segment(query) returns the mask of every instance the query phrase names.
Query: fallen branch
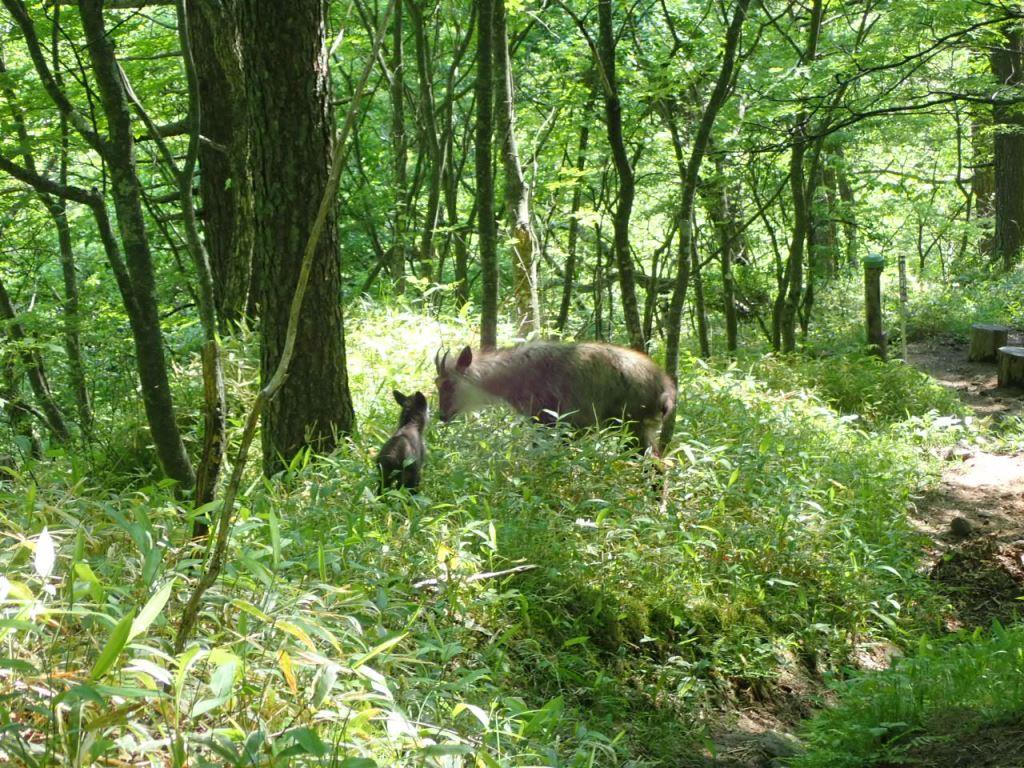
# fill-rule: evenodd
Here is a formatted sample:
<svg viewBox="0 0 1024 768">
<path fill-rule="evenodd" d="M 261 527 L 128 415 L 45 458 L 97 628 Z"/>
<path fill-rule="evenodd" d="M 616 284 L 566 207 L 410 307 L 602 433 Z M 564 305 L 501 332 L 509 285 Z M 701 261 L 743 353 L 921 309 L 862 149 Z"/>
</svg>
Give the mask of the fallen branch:
<svg viewBox="0 0 1024 768">
<path fill-rule="evenodd" d="M 536 569 L 538 566 L 534 564 L 524 564 L 510 568 L 498 571 L 478 573 L 459 580 L 463 583 L 471 583 L 488 579 L 502 577 Z M 411 586 L 415 589 L 422 589 L 428 587 L 437 587 L 442 584 L 457 580 L 449 577 L 427 579 L 416 582 Z"/>
</svg>

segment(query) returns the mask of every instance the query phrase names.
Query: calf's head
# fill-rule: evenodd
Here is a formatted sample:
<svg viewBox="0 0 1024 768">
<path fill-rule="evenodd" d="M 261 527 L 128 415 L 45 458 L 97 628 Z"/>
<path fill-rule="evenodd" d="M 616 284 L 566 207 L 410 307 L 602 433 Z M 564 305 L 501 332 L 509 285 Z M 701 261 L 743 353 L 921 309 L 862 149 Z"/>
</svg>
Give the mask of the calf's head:
<svg viewBox="0 0 1024 768">
<path fill-rule="evenodd" d="M 406 396 L 397 390 L 393 390 L 393 397 L 401 408 L 399 423 L 399 428 L 415 422 L 422 430 L 426 425 L 429 414 L 429 408 L 427 400 L 422 392 L 417 391 L 412 395 Z"/>
</svg>

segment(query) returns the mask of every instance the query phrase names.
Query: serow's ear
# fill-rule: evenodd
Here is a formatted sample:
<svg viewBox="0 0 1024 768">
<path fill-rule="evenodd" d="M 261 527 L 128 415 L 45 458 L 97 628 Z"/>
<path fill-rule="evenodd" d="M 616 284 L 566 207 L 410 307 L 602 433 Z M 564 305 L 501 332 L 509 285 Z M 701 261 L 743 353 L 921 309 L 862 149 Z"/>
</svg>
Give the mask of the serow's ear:
<svg viewBox="0 0 1024 768">
<path fill-rule="evenodd" d="M 427 400 L 425 396 L 421 391 L 416 391 L 413 397 L 414 406 L 418 409 L 422 410 L 426 410 L 428 406 Z"/>
<path fill-rule="evenodd" d="M 456 364 L 456 370 L 461 373 L 465 371 L 470 365 L 472 362 L 472 349 L 467 345 L 461 352 Z"/>
<path fill-rule="evenodd" d="M 404 406 L 408 398 L 397 390 L 393 390 L 392 394 L 397 403 L 401 406 Z"/>
</svg>

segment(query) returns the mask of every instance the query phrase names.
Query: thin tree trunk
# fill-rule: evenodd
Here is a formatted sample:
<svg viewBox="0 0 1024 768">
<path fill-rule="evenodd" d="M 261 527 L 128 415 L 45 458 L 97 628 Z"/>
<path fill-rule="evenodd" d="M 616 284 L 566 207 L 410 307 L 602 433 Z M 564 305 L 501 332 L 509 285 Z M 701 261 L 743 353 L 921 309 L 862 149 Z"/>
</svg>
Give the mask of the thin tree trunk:
<svg viewBox="0 0 1024 768">
<path fill-rule="evenodd" d="M 805 107 L 796 117 L 792 138 L 793 142 L 789 165 L 789 178 L 794 214 L 794 221 L 783 284 L 776 300 L 776 310 L 780 344 L 782 352 L 794 352 L 796 347 L 796 328 L 799 308 L 803 292 L 804 256 L 805 244 L 810 223 L 810 216 L 807 185 L 805 180 L 804 161 L 808 147 L 808 122 L 811 116 Z M 801 59 L 802 65 L 809 66 L 816 56 L 823 11 L 822 0 L 813 0 L 807 45 Z"/>
<path fill-rule="evenodd" d="M 475 165 L 478 214 L 478 234 L 481 268 L 481 348 L 488 349 L 497 347 L 497 311 L 498 289 L 497 246 L 491 143 L 493 132 L 493 32 L 494 0 L 477 0 L 477 60 L 475 90 L 476 96 L 476 122 Z"/>
<path fill-rule="evenodd" d="M 736 296 L 733 266 L 740 243 L 740 236 L 725 174 L 724 164 L 720 157 L 715 159 L 716 174 L 713 181 L 702 185 L 702 195 L 708 215 L 714 227 L 718 243 L 722 282 L 722 307 L 726 328 L 727 350 L 734 353 L 737 349 L 738 341 L 738 321 L 736 307 Z"/>
<path fill-rule="evenodd" d="M 722 62 L 713 91 L 703 111 L 689 158 L 684 167 L 681 140 L 675 127 L 671 106 L 666 107 L 666 116 L 673 134 L 673 140 L 680 177 L 681 197 L 677 217 L 680 234 L 680 247 L 677 255 L 676 278 L 666 323 L 665 370 L 677 381 L 683 304 L 690 276 L 687 264 L 691 258 L 693 236 L 692 225 L 694 202 L 700 169 L 709 143 L 716 118 L 729 93 L 740 37 L 750 0 L 737 0 L 726 36 Z M 673 434 L 675 418 L 665 419 L 661 435 L 661 448 L 666 447 Z"/>
<path fill-rule="evenodd" d="M 142 204 L 141 187 L 136 170 L 135 145 L 126 96 L 111 42 L 107 36 L 102 16 L 103 0 L 81 0 L 79 6 L 91 65 L 95 75 L 99 99 L 107 120 L 109 136 L 104 153 L 110 174 L 112 196 L 136 309 L 135 330 L 137 363 L 142 387 L 142 396 L 157 454 L 165 473 L 187 491 L 194 486 L 195 476 L 177 424 L 168 378 L 155 291 L 155 278 Z"/>
<path fill-rule="evenodd" d="M 395 285 L 395 290 L 400 293 L 404 292 L 405 284 L 404 278 L 406 259 L 406 221 L 408 213 L 406 206 L 407 186 L 407 141 L 405 127 L 404 93 L 405 89 L 404 76 L 403 3 L 397 2 L 392 20 L 392 38 L 390 64 L 388 74 L 391 105 L 391 143 L 393 158 L 394 209 L 392 215 L 392 241 L 388 253 L 388 272 Z"/>
<path fill-rule="evenodd" d="M 28 347 L 28 340 L 21 324 L 17 319 L 17 314 L 3 281 L 0 278 L 0 318 L 5 321 L 7 334 L 13 344 L 18 348 L 35 399 L 43 413 L 48 427 L 53 437 L 57 442 L 64 443 L 70 441 L 70 433 L 67 427 L 61 410 L 53 396 L 46 376 L 42 360 L 37 351 Z"/>
<path fill-rule="evenodd" d="M 438 226 L 443 175 L 446 159 L 443 153 L 444 146 L 439 135 L 433 91 L 433 61 L 429 45 L 423 10 L 419 0 L 408 0 L 416 46 L 420 99 L 419 117 L 421 125 L 421 143 L 428 161 L 427 202 L 421 234 L 420 252 L 421 274 L 429 280 L 435 279 L 434 258 L 435 231 Z"/>
<path fill-rule="evenodd" d="M 33 426 L 34 410 L 23 401 L 20 392 L 20 374 L 13 354 L 0 361 L 3 366 L 2 396 L 6 403 L 5 410 L 14 438 L 21 438 L 26 447 L 18 446 L 19 450 L 32 459 L 39 460 L 43 455 L 43 446 Z"/>
<path fill-rule="evenodd" d="M 706 305 L 703 282 L 703 274 L 695 239 L 691 238 L 689 242 L 691 263 L 691 275 L 694 291 L 694 303 L 693 307 L 697 331 L 700 354 L 702 358 L 709 358 L 711 354 L 710 337 L 706 309 Z"/>
<path fill-rule="evenodd" d="M 494 0 L 494 63 L 495 79 L 498 89 L 496 115 L 497 133 L 502 149 L 502 158 L 505 174 L 505 192 L 504 196 L 506 220 L 511 235 L 513 271 L 513 294 L 516 306 L 518 335 L 539 334 L 541 330 L 540 308 L 537 281 L 537 262 L 538 244 L 531 220 L 530 203 L 530 191 L 524 177 L 516 139 L 515 94 L 511 57 L 507 32 L 504 0 Z"/>
<path fill-rule="evenodd" d="M 576 172 L 572 201 L 569 214 L 567 252 L 563 275 L 563 291 L 556 326 L 559 332 L 564 332 L 570 309 L 572 292 L 576 271 L 576 260 L 579 229 L 578 213 L 582 202 L 583 180 L 583 173 L 586 163 L 586 155 L 589 142 L 590 126 L 587 120 L 591 112 L 593 103 L 591 98 L 586 104 L 583 111 L 575 166 Z"/>
<path fill-rule="evenodd" d="M 87 441 L 92 437 L 93 417 L 81 352 L 79 294 L 72 239 L 64 201 L 47 194 L 37 195 L 52 219 L 57 233 L 59 259 L 61 264 L 64 290 L 63 314 L 65 350 L 68 358 L 69 379 L 75 400 L 81 433 Z M 33 173 L 37 173 L 37 167 L 33 155 L 29 149 L 31 145 L 23 114 L 14 93 L 7 85 L 0 87 L 7 100 L 26 166 Z M 67 184 L 67 121 L 63 114 L 60 118 L 60 184 Z M 55 7 L 54 34 L 52 39 L 55 79 L 60 83 L 56 60 L 59 40 L 59 7 Z M 0 77 L 8 71 L 0 50 Z"/>
<path fill-rule="evenodd" d="M 845 259 L 847 266 L 855 266 L 858 246 L 857 224 L 854 192 L 847 173 L 846 162 L 841 145 L 836 150 L 836 157 L 837 163 L 836 176 L 839 198 L 842 204 L 841 218 L 845 245 Z"/>
<path fill-rule="evenodd" d="M 598 0 L 599 30 L 599 51 L 598 62 L 602 81 L 608 138 L 619 182 L 618 199 L 613 217 L 614 241 L 614 254 L 619 273 L 619 281 L 623 314 L 630 346 L 638 350 L 644 350 L 646 346 L 641 323 L 635 288 L 635 273 L 629 238 L 629 228 L 635 193 L 635 177 L 628 155 L 623 134 L 621 104 L 618 92 L 615 57 L 615 37 L 613 28 L 611 0 Z"/>
</svg>

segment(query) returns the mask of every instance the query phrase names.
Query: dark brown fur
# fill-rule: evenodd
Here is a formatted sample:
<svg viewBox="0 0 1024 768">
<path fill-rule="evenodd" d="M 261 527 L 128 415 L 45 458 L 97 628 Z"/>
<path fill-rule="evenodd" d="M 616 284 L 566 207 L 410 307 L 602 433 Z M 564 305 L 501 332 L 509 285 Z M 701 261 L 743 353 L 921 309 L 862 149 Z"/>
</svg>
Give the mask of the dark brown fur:
<svg viewBox="0 0 1024 768">
<path fill-rule="evenodd" d="M 620 420 L 628 424 L 643 448 L 658 454 L 658 436 L 663 421 L 675 412 L 676 386 L 648 355 L 627 348 L 601 343 L 564 344 L 548 342 L 535 342 L 515 347 L 474 354 L 469 347 L 463 349 L 457 360 L 449 360 L 448 354 L 436 357 L 441 419 L 446 422 L 461 411 L 478 409 L 492 403 L 505 402 L 517 411 L 546 423 L 553 422 L 558 417 L 575 427 L 588 427 Z"/>
<path fill-rule="evenodd" d="M 406 396 L 394 389 L 393 396 L 401 407 L 401 412 L 398 428 L 381 448 L 376 460 L 376 464 L 380 480 L 379 493 L 387 488 L 398 487 L 414 490 L 418 488 L 425 456 L 425 445 L 423 436 L 429 416 L 428 404 L 424 395 L 418 391 L 410 396 Z"/>
</svg>

